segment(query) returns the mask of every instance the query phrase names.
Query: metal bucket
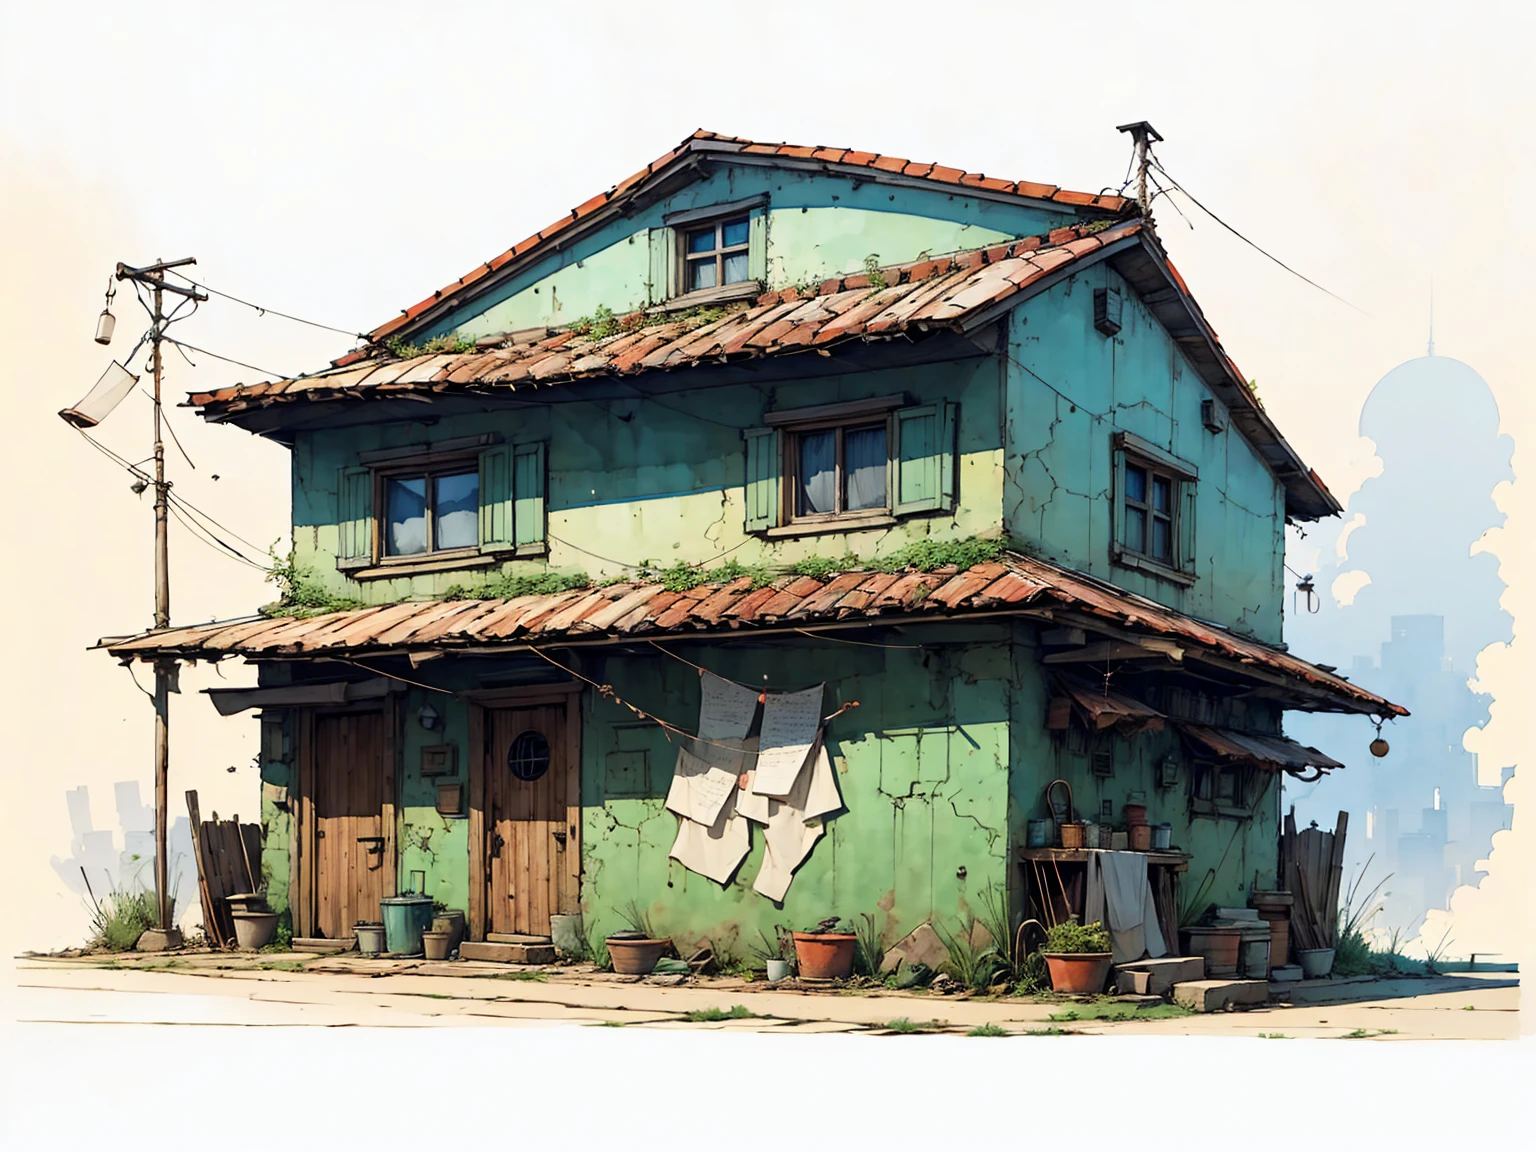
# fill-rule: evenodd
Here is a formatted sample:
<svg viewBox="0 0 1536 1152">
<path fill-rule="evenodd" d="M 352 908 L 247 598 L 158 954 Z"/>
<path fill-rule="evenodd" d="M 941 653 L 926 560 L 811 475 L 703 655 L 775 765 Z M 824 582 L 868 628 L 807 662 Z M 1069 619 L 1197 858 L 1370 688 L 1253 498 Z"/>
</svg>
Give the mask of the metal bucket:
<svg viewBox="0 0 1536 1152">
<path fill-rule="evenodd" d="M 1172 825 L 1168 823 L 1161 823 L 1153 827 L 1151 843 L 1152 849 L 1156 851 L 1168 850 L 1171 846 Z"/>
<path fill-rule="evenodd" d="M 1032 819 L 1027 822 L 1026 847 L 1033 848 L 1047 848 L 1052 828 L 1052 821 L 1048 819 Z"/>
<path fill-rule="evenodd" d="M 385 930 L 387 952 L 398 955 L 416 955 L 423 951 L 422 933 L 429 928 L 433 918 L 433 900 L 429 896 L 404 895 L 385 898 L 380 901 Z"/>
</svg>

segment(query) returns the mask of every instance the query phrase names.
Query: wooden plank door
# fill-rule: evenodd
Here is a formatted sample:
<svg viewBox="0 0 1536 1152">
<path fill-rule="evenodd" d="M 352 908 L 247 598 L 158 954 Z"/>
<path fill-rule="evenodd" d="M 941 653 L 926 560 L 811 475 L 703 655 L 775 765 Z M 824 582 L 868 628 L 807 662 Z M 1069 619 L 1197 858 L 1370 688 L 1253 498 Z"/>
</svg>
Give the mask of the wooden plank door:
<svg viewBox="0 0 1536 1152">
<path fill-rule="evenodd" d="M 562 703 L 520 708 L 492 708 L 485 713 L 485 819 L 488 869 L 487 920 L 489 931 L 549 936 L 551 913 L 576 911 L 579 850 L 574 792 L 578 776 L 574 745 L 567 726 L 567 705 Z"/>
<path fill-rule="evenodd" d="M 317 935 L 331 940 L 351 936 L 357 920 L 381 920 L 380 898 L 385 895 L 386 868 L 392 848 L 386 827 L 386 722 L 382 711 L 317 715 L 314 722 L 312 775 L 314 826 L 314 926 Z"/>
</svg>

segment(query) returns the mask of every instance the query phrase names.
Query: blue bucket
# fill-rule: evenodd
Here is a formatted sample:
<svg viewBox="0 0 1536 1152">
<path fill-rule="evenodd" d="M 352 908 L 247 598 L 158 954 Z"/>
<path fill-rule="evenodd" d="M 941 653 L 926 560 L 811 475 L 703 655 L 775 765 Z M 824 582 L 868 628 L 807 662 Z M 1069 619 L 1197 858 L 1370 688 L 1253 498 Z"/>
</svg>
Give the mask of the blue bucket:
<svg viewBox="0 0 1536 1152">
<path fill-rule="evenodd" d="M 381 899 L 380 904 L 385 930 L 386 951 L 398 955 L 415 955 L 423 952 L 422 933 L 429 927 L 433 918 L 433 900 L 429 895 L 403 895 Z"/>
<path fill-rule="evenodd" d="M 1049 819 L 1031 819 L 1027 822 L 1026 847 L 1031 848 L 1042 848 L 1047 846 L 1051 836 L 1051 831 L 1053 822 Z"/>
</svg>

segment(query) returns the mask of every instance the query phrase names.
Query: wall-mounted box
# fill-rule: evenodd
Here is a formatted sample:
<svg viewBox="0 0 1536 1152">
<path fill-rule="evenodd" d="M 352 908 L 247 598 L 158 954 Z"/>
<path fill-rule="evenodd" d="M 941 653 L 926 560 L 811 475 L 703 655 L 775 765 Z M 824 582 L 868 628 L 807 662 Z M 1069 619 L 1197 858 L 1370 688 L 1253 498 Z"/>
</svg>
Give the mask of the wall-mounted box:
<svg viewBox="0 0 1536 1152">
<path fill-rule="evenodd" d="M 1219 433 L 1225 429 L 1221 411 L 1214 399 L 1206 398 L 1201 401 L 1201 417 L 1203 426 L 1212 433 Z"/>
<path fill-rule="evenodd" d="M 423 746 L 421 751 L 420 774 L 424 777 L 435 777 L 457 775 L 456 745 L 451 744 Z"/>
<path fill-rule="evenodd" d="M 457 816 L 463 814 L 463 785 L 459 783 L 439 783 L 436 788 L 437 794 L 436 809 L 439 814 L 451 816 Z"/>
<path fill-rule="evenodd" d="M 1122 303 L 1120 291 L 1113 288 L 1102 288 L 1094 290 L 1094 326 L 1104 336 L 1115 336 L 1122 328 Z"/>
</svg>

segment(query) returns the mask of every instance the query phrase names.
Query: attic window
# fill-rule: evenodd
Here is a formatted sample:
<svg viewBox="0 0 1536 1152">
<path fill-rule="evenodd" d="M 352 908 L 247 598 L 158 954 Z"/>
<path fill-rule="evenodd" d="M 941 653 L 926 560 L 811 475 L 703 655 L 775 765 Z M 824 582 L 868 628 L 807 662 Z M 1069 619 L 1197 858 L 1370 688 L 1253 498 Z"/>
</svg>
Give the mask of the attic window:
<svg viewBox="0 0 1536 1152">
<path fill-rule="evenodd" d="M 682 230 L 683 291 L 689 293 L 745 282 L 749 279 L 750 224 L 747 213 L 719 219 L 701 226 Z"/>
</svg>

